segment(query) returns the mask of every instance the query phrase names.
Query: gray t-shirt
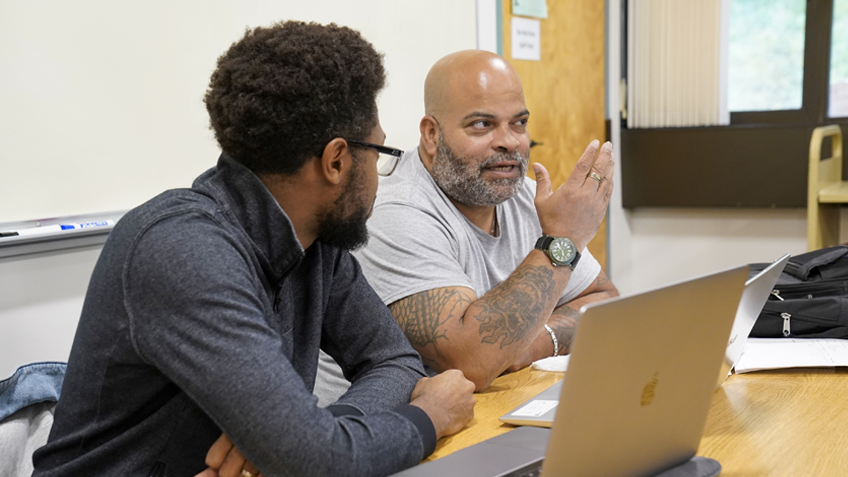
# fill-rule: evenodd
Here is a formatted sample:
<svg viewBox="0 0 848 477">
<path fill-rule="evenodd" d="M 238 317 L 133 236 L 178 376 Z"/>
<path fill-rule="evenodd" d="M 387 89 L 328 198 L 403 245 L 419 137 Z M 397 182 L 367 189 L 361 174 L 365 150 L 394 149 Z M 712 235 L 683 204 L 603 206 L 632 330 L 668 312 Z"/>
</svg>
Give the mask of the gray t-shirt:
<svg viewBox="0 0 848 477">
<path fill-rule="evenodd" d="M 532 249 L 542 233 L 534 203 L 536 183 L 527 179 L 516 196 L 496 206 L 499 235 L 495 237 L 477 227 L 458 210 L 438 186 L 423 165 L 416 148 L 406 152 L 392 176 L 381 178 L 373 214 L 368 223 L 370 239 L 366 246 L 353 254 L 361 264 L 365 277 L 386 305 L 416 293 L 437 288 L 458 286 L 471 288 L 479 298 L 509 277 Z M 602 268 L 588 250 L 582 250 L 582 257 L 561 297 L 559 304 L 572 300 L 586 289 L 597 277 Z"/>
<path fill-rule="evenodd" d="M 542 233 L 534 203 L 536 183 L 527 179 L 516 196 L 496 206 L 499 235 L 495 237 L 477 227 L 457 209 L 435 182 L 420 160 L 417 147 L 406 152 L 392 175 L 381 177 L 373 214 L 368 223 L 370 237 L 368 245 L 353 254 L 359 261 L 366 279 L 385 303 L 389 304 L 413 294 L 441 287 L 468 287 L 480 297 L 507 278 L 527 256 Z M 584 248 L 582 256 L 557 304 L 563 304 L 580 295 L 599 275 L 601 267 L 588 250 Z M 321 356 L 315 392 L 322 404 L 329 404 L 342 392 L 345 381 L 338 369 L 334 370 L 335 378 L 325 374 L 333 360 L 327 356 Z"/>
</svg>

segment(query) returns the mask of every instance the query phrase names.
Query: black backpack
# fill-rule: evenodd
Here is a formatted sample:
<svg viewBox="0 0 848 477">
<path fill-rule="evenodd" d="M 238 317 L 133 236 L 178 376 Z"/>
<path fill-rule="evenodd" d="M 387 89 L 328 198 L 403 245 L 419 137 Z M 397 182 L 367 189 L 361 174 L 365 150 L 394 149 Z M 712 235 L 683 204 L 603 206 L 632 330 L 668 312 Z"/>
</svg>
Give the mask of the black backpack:
<svg viewBox="0 0 848 477">
<path fill-rule="evenodd" d="M 767 301 L 750 334 L 751 337 L 774 338 L 780 337 L 799 338 L 848 338 L 848 246 L 841 245 L 822 249 L 791 257 Z M 766 268 L 770 263 L 751 264 L 751 276 Z"/>
</svg>

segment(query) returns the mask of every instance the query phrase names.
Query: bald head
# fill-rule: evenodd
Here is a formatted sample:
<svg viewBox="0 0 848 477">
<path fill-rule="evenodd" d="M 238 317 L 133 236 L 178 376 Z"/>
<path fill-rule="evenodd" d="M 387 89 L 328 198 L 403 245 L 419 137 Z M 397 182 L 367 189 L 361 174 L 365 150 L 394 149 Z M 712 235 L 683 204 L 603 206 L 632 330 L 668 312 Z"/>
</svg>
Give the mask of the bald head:
<svg viewBox="0 0 848 477">
<path fill-rule="evenodd" d="M 523 97 L 523 91 L 517 73 L 504 59 L 493 53 L 481 50 L 464 50 L 447 55 L 435 63 L 426 77 L 424 97 L 426 114 L 437 118 L 456 109 L 461 100 L 475 98 L 485 102 L 497 100 L 497 96 L 507 93 L 519 94 Z"/>
<path fill-rule="evenodd" d="M 499 203 L 489 189 L 503 186 L 509 188 L 521 181 L 529 154 L 529 134 L 527 127 L 530 114 L 526 107 L 521 83 L 515 70 L 502 58 L 492 53 L 479 50 L 467 50 L 451 54 L 438 61 L 431 69 L 425 81 L 425 115 L 418 124 L 421 135 L 419 147 L 421 162 L 455 204 Z M 461 187 L 467 189 L 470 181 L 489 198 L 485 201 L 462 199 L 460 191 L 449 187 L 447 175 L 451 175 Z"/>
</svg>

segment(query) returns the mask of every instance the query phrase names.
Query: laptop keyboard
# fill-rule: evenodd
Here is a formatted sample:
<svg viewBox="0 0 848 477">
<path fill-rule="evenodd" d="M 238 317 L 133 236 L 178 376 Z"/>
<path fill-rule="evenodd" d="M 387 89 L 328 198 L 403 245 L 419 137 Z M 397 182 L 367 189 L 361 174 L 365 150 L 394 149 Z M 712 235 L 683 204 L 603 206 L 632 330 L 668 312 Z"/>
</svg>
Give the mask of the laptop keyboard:
<svg viewBox="0 0 848 477">
<path fill-rule="evenodd" d="M 504 477 L 537 477 L 541 475 L 541 471 L 543 460 L 539 460 L 529 464 L 510 473 L 504 475 Z"/>
</svg>

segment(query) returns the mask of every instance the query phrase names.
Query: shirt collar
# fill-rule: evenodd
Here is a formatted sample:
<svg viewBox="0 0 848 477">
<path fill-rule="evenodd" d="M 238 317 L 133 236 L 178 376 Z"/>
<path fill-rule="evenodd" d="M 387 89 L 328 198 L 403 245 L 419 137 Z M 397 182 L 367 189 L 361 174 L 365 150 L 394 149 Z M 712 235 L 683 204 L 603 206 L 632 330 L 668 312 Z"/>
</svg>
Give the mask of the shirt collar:
<svg viewBox="0 0 848 477">
<path fill-rule="evenodd" d="M 259 177 L 242 164 L 222 154 L 215 168 L 208 171 L 196 179 L 193 188 L 204 191 L 214 197 L 221 206 L 223 214 L 246 233 L 259 255 L 267 262 L 263 264 L 274 277 L 281 278 L 296 266 L 306 253 L 297 238 L 293 224 Z"/>
</svg>

